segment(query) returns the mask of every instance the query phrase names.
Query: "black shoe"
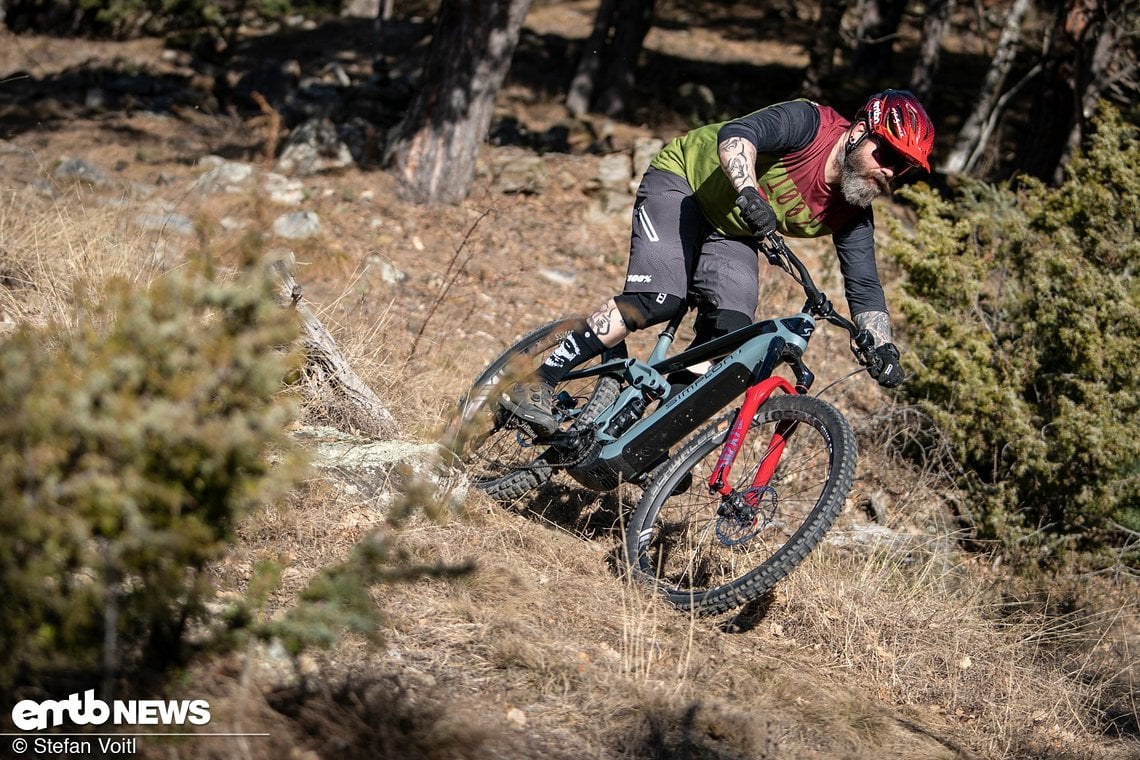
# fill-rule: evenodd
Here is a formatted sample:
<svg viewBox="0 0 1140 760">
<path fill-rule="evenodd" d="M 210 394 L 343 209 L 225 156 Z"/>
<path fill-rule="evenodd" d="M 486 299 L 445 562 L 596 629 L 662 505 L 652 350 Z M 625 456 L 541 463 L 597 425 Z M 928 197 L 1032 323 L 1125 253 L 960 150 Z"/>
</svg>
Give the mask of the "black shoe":
<svg viewBox="0 0 1140 760">
<path fill-rule="evenodd" d="M 553 414 L 553 391 L 551 387 L 541 382 L 515 383 L 515 384 L 500 396 L 501 405 L 516 416 L 526 421 L 540 431 L 549 434 L 556 432 L 560 424 Z"/>
</svg>

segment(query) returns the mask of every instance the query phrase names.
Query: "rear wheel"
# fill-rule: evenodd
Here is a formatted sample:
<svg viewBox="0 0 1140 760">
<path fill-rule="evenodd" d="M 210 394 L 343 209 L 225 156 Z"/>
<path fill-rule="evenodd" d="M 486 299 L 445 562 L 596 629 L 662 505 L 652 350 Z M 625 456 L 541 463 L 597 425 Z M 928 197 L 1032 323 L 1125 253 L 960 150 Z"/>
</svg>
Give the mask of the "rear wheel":
<svg viewBox="0 0 1140 760">
<path fill-rule="evenodd" d="M 477 378 L 468 392 L 460 401 L 459 409 L 450 426 L 444 443 L 464 465 L 473 484 L 497 501 L 508 503 L 513 502 L 547 482 L 558 465 L 565 466 L 567 454 L 545 444 L 530 425 L 514 416 L 500 406 L 499 398 L 513 383 L 529 379 L 568 332 L 582 324 L 581 318 L 565 318 L 540 327 L 523 337 L 492 362 Z M 618 385 L 615 379 L 590 377 L 571 381 L 556 387 L 556 415 L 568 420 L 591 419 L 616 399 Z"/>
<path fill-rule="evenodd" d="M 807 396 L 782 396 L 769 399 L 758 411 L 732 469 L 729 495 L 711 492 L 709 483 L 734 415 L 728 414 L 705 428 L 657 471 L 628 523 L 625 539 L 627 558 L 634 575 L 650 583 L 675 606 L 704 614 L 728 610 L 760 597 L 802 561 L 830 527 L 842 509 L 854 478 L 856 444 L 849 424 L 836 409 L 818 398 Z M 753 485 L 759 468 L 775 467 L 763 488 Z M 783 449 L 778 453 L 772 442 L 783 440 Z"/>
</svg>

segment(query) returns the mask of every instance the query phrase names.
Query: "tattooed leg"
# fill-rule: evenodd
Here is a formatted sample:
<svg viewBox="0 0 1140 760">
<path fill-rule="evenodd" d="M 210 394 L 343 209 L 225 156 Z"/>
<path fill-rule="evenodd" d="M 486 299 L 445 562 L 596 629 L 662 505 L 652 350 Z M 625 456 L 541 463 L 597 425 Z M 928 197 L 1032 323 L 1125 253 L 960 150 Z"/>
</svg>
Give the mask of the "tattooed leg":
<svg viewBox="0 0 1140 760">
<path fill-rule="evenodd" d="M 608 348 L 615 346 L 625 338 L 631 332 L 626 324 L 614 299 L 612 298 L 587 318 L 587 326 L 592 329 L 604 346 Z"/>
<path fill-rule="evenodd" d="M 629 332 L 612 298 L 565 336 L 560 345 L 555 348 L 538 368 L 538 377 L 540 381 L 552 387 L 558 383 L 572 369 L 601 354 L 607 349 L 619 343 Z"/>
</svg>

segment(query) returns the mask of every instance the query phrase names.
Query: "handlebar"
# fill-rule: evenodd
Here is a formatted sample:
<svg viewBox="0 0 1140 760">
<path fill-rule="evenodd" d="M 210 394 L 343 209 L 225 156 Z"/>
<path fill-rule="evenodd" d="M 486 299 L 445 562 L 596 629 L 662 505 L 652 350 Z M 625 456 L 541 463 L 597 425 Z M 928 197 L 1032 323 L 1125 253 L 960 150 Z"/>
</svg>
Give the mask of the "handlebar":
<svg viewBox="0 0 1140 760">
<path fill-rule="evenodd" d="M 817 287 L 806 266 L 791 250 L 780 235 L 773 231 L 760 237 L 761 248 L 769 263 L 784 270 L 803 288 L 806 298 L 804 309 L 805 312 L 845 329 L 850 335 L 852 352 L 861 365 L 867 366 L 877 359 L 869 353 L 875 342 L 870 332 L 857 326 L 851 321 L 836 311 L 826 294 Z"/>
</svg>

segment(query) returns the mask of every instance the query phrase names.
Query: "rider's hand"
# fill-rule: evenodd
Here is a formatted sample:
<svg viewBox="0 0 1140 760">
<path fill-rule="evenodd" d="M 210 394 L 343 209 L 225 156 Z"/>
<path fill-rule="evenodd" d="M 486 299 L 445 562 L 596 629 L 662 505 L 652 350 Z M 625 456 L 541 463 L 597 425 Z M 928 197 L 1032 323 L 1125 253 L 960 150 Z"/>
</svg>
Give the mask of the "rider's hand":
<svg viewBox="0 0 1140 760">
<path fill-rule="evenodd" d="M 867 353 L 867 364 L 868 372 L 882 387 L 893 388 L 902 384 L 906 377 L 900 363 L 898 350 L 893 343 L 887 343 L 876 347 Z"/>
<path fill-rule="evenodd" d="M 760 195 L 755 187 L 745 187 L 736 199 L 736 206 L 740 209 L 743 220 L 756 237 L 763 237 L 776 228 L 777 220 L 774 212 L 771 207 Z"/>
</svg>

